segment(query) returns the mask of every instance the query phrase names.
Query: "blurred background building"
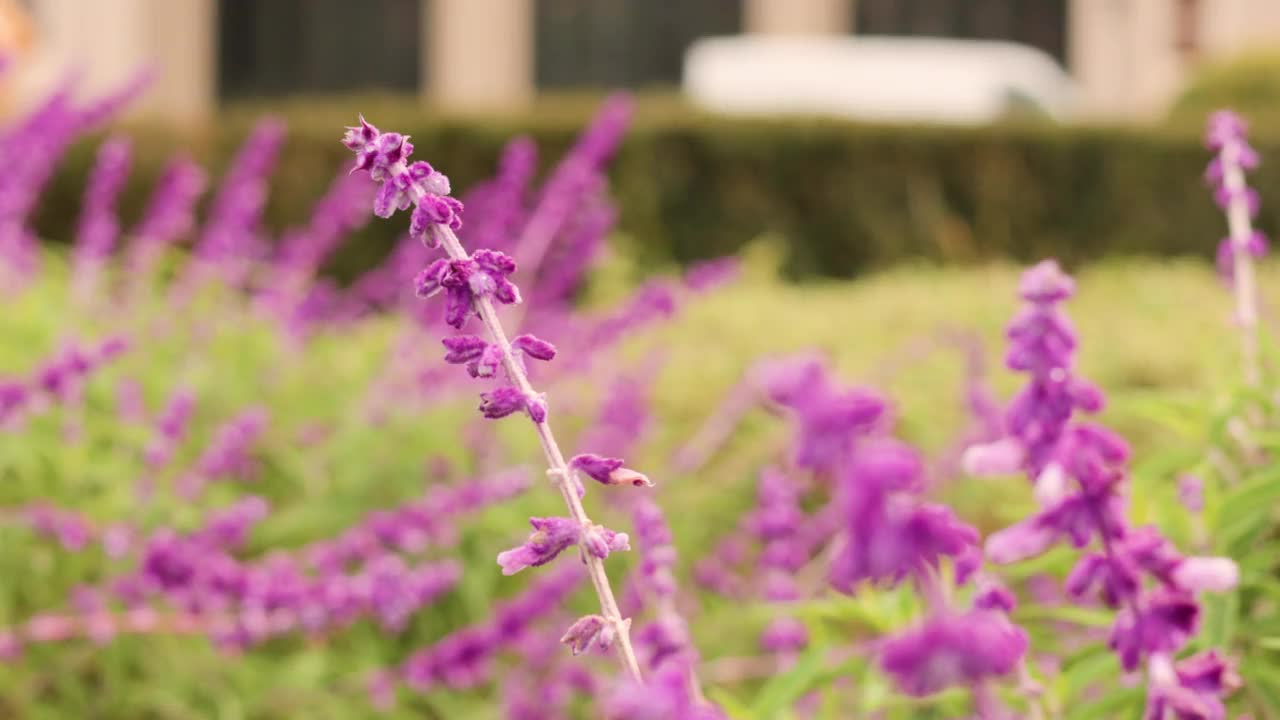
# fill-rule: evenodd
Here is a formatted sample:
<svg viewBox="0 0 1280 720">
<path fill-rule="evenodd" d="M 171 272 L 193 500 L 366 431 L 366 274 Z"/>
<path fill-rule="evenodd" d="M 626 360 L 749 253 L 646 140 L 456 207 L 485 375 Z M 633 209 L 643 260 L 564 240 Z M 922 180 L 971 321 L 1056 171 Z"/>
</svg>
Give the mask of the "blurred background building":
<svg viewBox="0 0 1280 720">
<path fill-rule="evenodd" d="M 86 92 L 118 84 L 143 64 L 153 63 L 159 79 L 139 110 L 185 121 L 206 117 L 222 100 L 357 91 L 419 93 L 439 107 L 460 111 L 515 108 L 528 103 L 538 91 L 604 87 L 673 88 L 680 84 L 687 49 L 701 37 L 743 34 L 822 37 L 877 35 L 1013 41 L 1039 50 L 1067 69 L 1076 84 L 1074 109 L 1081 115 L 1142 118 L 1165 108 L 1194 66 L 1227 52 L 1280 41 L 1280 3 L 1275 0 L 684 0 L 676 4 L 639 0 L 132 0 L 0 0 L 0 41 L 19 67 L 7 88 L 14 100 L 41 95 L 70 68 L 80 67 Z"/>
</svg>

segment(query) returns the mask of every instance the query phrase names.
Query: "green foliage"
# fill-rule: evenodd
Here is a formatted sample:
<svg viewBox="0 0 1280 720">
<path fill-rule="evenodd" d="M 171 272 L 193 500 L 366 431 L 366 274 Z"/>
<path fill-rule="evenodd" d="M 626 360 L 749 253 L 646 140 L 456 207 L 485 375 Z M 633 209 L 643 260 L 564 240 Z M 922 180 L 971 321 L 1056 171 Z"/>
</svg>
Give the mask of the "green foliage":
<svg viewBox="0 0 1280 720">
<path fill-rule="evenodd" d="M 965 262 L 1002 257 L 1026 261 L 1053 255 L 1071 263 L 1118 255 L 1209 256 L 1226 226 L 1199 177 L 1210 156 L 1199 145 L 1201 117 L 1182 129 L 1009 124 L 978 128 L 876 126 L 821 119 L 735 119 L 700 115 L 671 103 L 646 101 L 611 170 L 612 187 L 620 205 L 625 247 L 643 259 L 646 267 L 732 253 L 763 234 L 774 234 L 787 240 L 785 270 L 793 277 L 847 277 L 909 259 Z M 403 100 L 372 98 L 332 104 L 299 101 L 280 112 L 292 128 L 268 207 L 269 222 L 277 227 L 304 218 L 331 178 L 350 162 L 333 129 L 355 121 L 350 108 L 359 107 L 375 124 L 411 133 L 419 154 L 447 173 L 462 190 L 492 173 L 503 144 L 516 133 L 532 135 L 546 158 L 559 158 L 589 115 L 592 104 L 585 101 L 518 115 L 481 119 L 437 116 Z M 186 145 L 219 173 L 257 115 L 257 108 L 231 112 L 206 131 L 176 134 L 145 127 L 124 130 L 149 136 L 126 195 L 126 217 L 134 217 L 165 153 Z M 68 238 L 93 148 L 77 146 L 44 198 L 38 227 L 46 237 Z M 374 223 L 334 261 L 334 272 L 348 277 L 384 253 L 401 230 L 397 223 Z M 1254 137 L 1264 157 L 1263 168 L 1251 178 L 1265 197 L 1280 196 L 1280 163 L 1270 161 L 1280 147 L 1263 132 Z M 1275 229 L 1275 207 L 1264 203 L 1263 229 Z"/>
<path fill-rule="evenodd" d="M 1205 116 L 1217 109 L 1228 108 L 1247 114 L 1260 126 L 1274 126 L 1274 121 L 1280 118 L 1280 52 L 1270 49 L 1259 49 L 1222 61 L 1208 64 L 1197 71 L 1170 110 L 1170 118 L 1172 122 L 1193 126 L 1202 122 Z"/>
</svg>

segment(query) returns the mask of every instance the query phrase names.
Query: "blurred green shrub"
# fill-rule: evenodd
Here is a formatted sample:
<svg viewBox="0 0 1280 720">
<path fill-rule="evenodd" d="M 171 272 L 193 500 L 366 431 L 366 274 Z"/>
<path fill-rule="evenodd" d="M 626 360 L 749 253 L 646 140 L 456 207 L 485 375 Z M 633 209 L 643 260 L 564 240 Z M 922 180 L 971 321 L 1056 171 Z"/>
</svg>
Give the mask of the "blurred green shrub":
<svg viewBox="0 0 1280 720">
<path fill-rule="evenodd" d="M 1197 125 L 1208 113 L 1221 108 L 1230 108 L 1250 116 L 1257 125 L 1275 126 L 1280 117 L 1280 50 L 1260 49 L 1233 58 L 1208 64 L 1196 72 L 1170 110 L 1169 119 L 1177 125 Z"/>
<path fill-rule="evenodd" d="M 1209 155 L 1199 146 L 1199 126 L 1158 128 L 1014 124 L 980 128 L 874 126 L 819 119 L 731 119 L 703 116 L 675 106 L 646 110 L 642 102 L 641 113 L 612 169 L 613 191 L 621 207 L 621 230 L 642 264 L 684 262 L 733 252 L 767 232 L 787 239 L 786 271 L 791 277 L 849 276 L 907 258 L 961 263 L 1003 256 L 1022 261 L 1052 255 L 1073 263 L 1117 255 L 1210 256 L 1226 225 L 1200 180 Z M 419 154 L 450 175 L 461 190 L 491 173 L 503 144 L 514 135 L 526 133 L 537 139 L 544 163 L 558 159 L 589 115 L 592 103 L 567 103 L 517 116 L 465 118 L 435 116 L 404 100 L 352 100 L 286 103 L 282 113 L 292 129 L 267 213 L 274 228 L 302 220 L 329 181 L 350 160 L 337 138 L 360 110 L 376 124 L 412 134 Z M 229 112 L 210 130 L 181 137 L 136 127 L 131 133 L 147 138 L 126 198 L 126 218 L 137 212 L 164 155 L 185 144 L 217 174 L 259 113 L 256 109 Z M 46 195 L 37 227 L 46 238 L 69 238 L 92 150 L 88 143 L 75 149 Z M 334 262 L 337 275 L 349 276 L 387 250 L 404 223 L 375 223 L 363 231 Z M 1275 227 L 1280 200 L 1280 143 L 1256 137 L 1265 165 L 1252 179 L 1264 196 L 1263 229 Z"/>
</svg>

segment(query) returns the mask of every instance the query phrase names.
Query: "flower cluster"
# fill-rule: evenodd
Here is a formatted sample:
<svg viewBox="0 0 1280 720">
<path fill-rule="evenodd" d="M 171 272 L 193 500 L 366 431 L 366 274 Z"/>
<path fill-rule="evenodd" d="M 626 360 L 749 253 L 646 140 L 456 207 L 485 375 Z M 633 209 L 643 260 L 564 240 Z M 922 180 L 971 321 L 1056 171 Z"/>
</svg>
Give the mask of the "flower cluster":
<svg viewBox="0 0 1280 720">
<path fill-rule="evenodd" d="M 1178 672 L 1169 670 L 1173 657 L 1196 631 L 1200 608 L 1194 595 L 1202 590 L 1223 591 L 1235 586 L 1236 564 L 1225 558 L 1184 557 L 1154 527 L 1131 528 L 1125 518 L 1126 443 L 1103 426 L 1074 420 L 1074 409 L 1093 411 L 1102 407 L 1102 394 L 1073 374 L 1074 336 L 1060 311 L 1044 312 L 1045 303 L 1059 303 L 1071 295 L 1074 286 L 1051 260 L 1027 270 L 1020 289 L 1027 306 L 1011 325 L 1009 368 L 1030 374 L 1030 384 L 1010 406 L 1007 421 L 1013 437 L 1001 442 L 1024 454 L 1040 508 L 1034 515 L 987 538 L 986 557 L 997 563 L 1011 563 L 1038 555 L 1063 540 L 1080 549 L 1093 544 L 1097 549 L 1082 555 L 1066 581 L 1067 592 L 1077 600 L 1096 594 L 1104 604 L 1119 611 L 1108 642 L 1126 670 L 1134 670 L 1147 660 L 1153 709 L 1169 703 L 1194 703 L 1204 714 L 1183 717 L 1221 717 L 1220 693 L 1229 689 L 1229 683 L 1180 682 Z M 1207 656 L 1193 659 L 1195 667 L 1208 662 Z M 1215 677 L 1228 677 L 1228 669 L 1218 668 Z M 1009 470 L 995 462 L 985 469 Z"/>
<path fill-rule="evenodd" d="M 337 572 L 354 563 L 367 562 L 389 551 L 418 552 L 433 544 L 450 544 L 456 537 L 458 520 L 468 514 L 519 495 L 529 487 L 528 474 L 522 470 L 510 470 L 482 479 L 473 479 L 457 485 L 433 485 L 422 497 L 391 509 L 374 512 L 333 538 L 312 543 L 296 551 L 312 567 L 325 572 Z"/>
<path fill-rule="evenodd" d="M 395 672 L 376 675 L 379 685 L 401 680 L 416 691 L 425 692 L 441 687 L 458 689 L 474 687 L 491 677 L 493 661 L 497 655 L 523 638 L 531 626 L 560 607 L 564 600 L 580 586 L 583 576 L 577 568 L 565 566 L 539 578 L 519 595 L 494 607 L 488 621 L 457 630 L 428 647 L 416 651 Z"/>
<path fill-rule="evenodd" d="M 80 401 L 84 385 L 93 373 L 113 361 L 129 349 L 128 341 L 121 337 L 111 337 L 89 348 L 73 342 L 66 344 L 53 356 L 37 367 L 29 378 L 0 379 L 0 428 L 17 427 L 23 417 L 42 411 L 52 405 L 74 405 Z"/>
<path fill-rule="evenodd" d="M 254 407 L 242 412 L 219 428 L 210 444 L 197 460 L 193 468 L 178 480 L 178 491 L 188 498 L 193 498 L 199 495 L 208 483 L 228 478 L 249 479 L 254 475 L 257 467 L 252 455 L 253 446 L 266 427 L 269 416 L 264 408 Z"/>
</svg>

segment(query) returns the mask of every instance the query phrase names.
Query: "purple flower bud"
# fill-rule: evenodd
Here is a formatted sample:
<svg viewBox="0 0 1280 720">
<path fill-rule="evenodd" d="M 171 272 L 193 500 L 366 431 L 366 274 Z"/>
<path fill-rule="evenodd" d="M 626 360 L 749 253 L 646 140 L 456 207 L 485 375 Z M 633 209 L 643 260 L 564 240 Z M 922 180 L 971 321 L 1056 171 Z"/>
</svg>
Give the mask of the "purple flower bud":
<svg viewBox="0 0 1280 720">
<path fill-rule="evenodd" d="M 1191 592 L 1207 591 L 1220 592 L 1227 592 L 1237 587 L 1239 576 L 1239 568 L 1233 560 L 1223 557 L 1189 557 L 1178 563 L 1172 574 L 1173 583 L 1181 589 Z"/>
<path fill-rule="evenodd" d="M 1243 203 L 1251 220 L 1256 218 L 1260 209 L 1260 195 L 1255 189 L 1247 187 L 1239 190 L 1234 190 L 1223 185 L 1214 191 L 1214 199 L 1217 205 L 1225 211 L 1233 204 L 1238 202 Z"/>
<path fill-rule="evenodd" d="M 1028 302 L 1039 304 L 1055 304 L 1074 295 L 1075 284 L 1072 278 L 1061 270 L 1057 262 L 1053 260 L 1045 260 L 1025 272 L 1020 280 L 1018 291 L 1020 296 Z"/>
<path fill-rule="evenodd" d="M 592 525 L 582 536 L 582 542 L 585 549 L 590 555 L 602 559 L 607 558 L 611 552 L 630 551 L 629 538 L 626 533 L 618 533 L 598 525 Z"/>
<path fill-rule="evenodd" d="M 1124 608 L 1119 613 L 1110 635 L 1109 645 L 1120 656 L 1122 667 L 1129 672 L 1137 669 L 1143 657 L 1151 653 L 1164 653 L 1176 651 L 1197 631 L 1200 610 L 1192 597 L 1184 593 L 1165 589 L 1159 589 L 1143 597 L 1137 607 L 1136 616 L 1133 608 Z"/>
<path fill-rule="evenodd" d="M 529 399 L 527 410 L 534 423 L 540 424 L 545 422 L 547 417 L 547 403 L 545 393 L 540 393 Z"/>
<path fill-rule="evenodd" d="M 1247 124 L 1243 118 L 1234 112 L 1227 110 L 1219 110 L 1210 115 L 1207 124 L 1205 140 L 1206 146 L 1211 150 L 1219 150 L 1229 142 L 1240 141 L 1244 138 L 1248 128 Z"/>
<path fill-rule="evenodd" d="M 533 359 L 544 361 L 551 361 L 556 356 L 556 348 L 550 343 L 530 334 L 522 334 L 514 339 L 511 344 L 513 349 L 521 351 Z"/>
<path fill-rule="evenodd" d="M 995 442 L 982 445 L 975 445 L 966 449 L 961 461 L 964 473 L 977 477 L 986 477 L 1012 474 L 1021 470 L 1025 459 L 1025 453 L 1020 443 L 1012 438 L 1005 438 Z"/>
<path fill-rule="evenodd" d="M 1188 510 L 1195 513 L 1201 512 L 1204 507 L 1204 485 L 1202 480 L 1194 475 L 1186 474 L 1179 477 L 1178 484 L 1178 498 L 1181 504 Z"/>
<path fill-rule="evenodd" d="M 772 619 L 761 634 L 760 643 L 762 649 L 767 652 L 774 653 L 793 653 L 801 651 L 808 645 L 809 635 L 806 626 L 797 619 L 788 617 Z"/>
<path fill-rule="evenodd" d="M 479 408 L 484 417 L 491 419 L 500 419 L 525 409 L 529 406 L 528 398 L 517 388 L 510 386 L 503 386 L 492 391 L 481 394 L 481 404 Z M 545 420 L 545 408 L 542 415 Z M 535 418 L 536 423 L 541 421 Z"/>
<path fill-rule="evenodd" d="M 601 616 L 592 614 L 584 616 L 573 623 L 561 638 L 559 642 L 569 645 L 574 655 L 585 652 L 591 644 L 599 638 L 606 627 L 606 620 Z"/>
<path fill-rule="evenodd" d="M 580 471 L 600 483 L 606 485 L 619 485 L 628 484 L 638 487 L 643 486 L 652 487 L 653 483 L 647 476 L 625 467 L 622 460 L 617 458 L 608 458 L 592 454 L 580 454 L 572 458 L 569 463 L 570 469 Z"/>
<path fill-rule="evenodd" d="M 512 575 L 527 567 L 540 566 L 550 562 L 564 550 L 580 541 L 582 534 L 582 527 L 578 522 L 570 518 L 558 517 L 529 518 L 535 530 L 521 546 L 499 553 L 496 560 L 502 569 L 504 575 Z"/>
<path fill-rule="evenodd" d="M 445 361 L 452 364 L 464 364 L 474 361 L 479 358 L 490 343 L 475 335 L 458 335 L 443 338 L 442 343 L 447 351 Z"/>
</svg>

